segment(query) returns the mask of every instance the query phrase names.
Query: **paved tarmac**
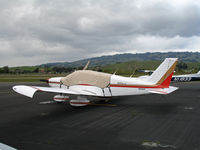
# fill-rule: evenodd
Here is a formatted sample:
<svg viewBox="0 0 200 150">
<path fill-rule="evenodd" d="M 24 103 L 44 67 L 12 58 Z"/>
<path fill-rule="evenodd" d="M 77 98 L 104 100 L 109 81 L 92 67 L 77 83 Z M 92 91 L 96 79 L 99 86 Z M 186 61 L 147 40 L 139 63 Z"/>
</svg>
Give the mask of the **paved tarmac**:
<svg viewBox="0 0 200 150">
<path fill-rule="evenodd" d="M 0 142 L 21 150 L 42 150 L 46 149 L 51 150 L 122 150 L 175 150 L 200 150 L 200 82 L 194 82 L 192 83 L 174 83 L 173 85 L 181 88 L 170 95 L 158 95 L 154 94 L 116 98 L 107 104 L 99 104 L 76 108 L 72 107 L 66 103 L 58 104 L 53 102 L 51 97 L 55 94 L 38 92 L 33 99 L 23 96 L 12 91 L 11 87 L 18 83 L 0 83 Z M 46 86 L 43 83 L 20 83 L 28 85 L 39 85 Z"/>
</svg>

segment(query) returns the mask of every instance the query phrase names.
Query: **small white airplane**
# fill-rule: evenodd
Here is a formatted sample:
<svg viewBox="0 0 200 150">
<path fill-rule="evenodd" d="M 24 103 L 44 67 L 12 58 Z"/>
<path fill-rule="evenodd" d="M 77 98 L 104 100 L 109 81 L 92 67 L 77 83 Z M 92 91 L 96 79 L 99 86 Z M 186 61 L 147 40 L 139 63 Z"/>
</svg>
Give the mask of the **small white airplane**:
<svg viewBox="0 0 200 150">
<path fill-rule="evenodd" d="M 57 93 L 59 95 L 54 96 L 54 100 L 58 102 L 63 101 L 69 101 L 70 105 L 75 106 L 84 106 L 89 104 L 93 99 L 104 98 L 111 98 L 117 96 L 139 95 L 146 94 L 154 93 L 159 94 L 168 94 L 178 89 L 177 87 L 170 86 L 170 82 L 175 68 L 178 60 L 177 58 L 166 58 L 158 68 L 154 71 L 152 75 L 143 79 L 130 77 L 125 77 L 113 74 L 99 72 L 88 70 L 86 70 L 88 63 L 83 70 L 76 71 L 70 74 L 65 77 L 56 77 L 48 79 L 49 87 L 30 86 L 22 85 L 13 86 L 13 90 L 21 94 L 32 98 L 35 92 L 38 91 Z"/>
<path fill-rule="evenodd" d="M 185 82 L 196 81 L 200 81 L 200 71 L 196 72 L 198 73 L 192 74 L 179 75 L 175 75 L 173 76 L 171 81 L 174 82 Z"/>
<path fill-rule="evenodd" d="M 171 81 L 174 82 L 187 82 L 196 81 L 200 81 L 200 71 L 198 71 L 198 72 L 194 74 L 190 74 L 178 75 L 173 75 Z M 138 72 L 142 72 L 149 73 L 149 75 L 140 76 L 139 78 L 143 79 L 147 77 L 153 73 L 155 71 L 153 70 L 138 70 Z"/>
</svg>

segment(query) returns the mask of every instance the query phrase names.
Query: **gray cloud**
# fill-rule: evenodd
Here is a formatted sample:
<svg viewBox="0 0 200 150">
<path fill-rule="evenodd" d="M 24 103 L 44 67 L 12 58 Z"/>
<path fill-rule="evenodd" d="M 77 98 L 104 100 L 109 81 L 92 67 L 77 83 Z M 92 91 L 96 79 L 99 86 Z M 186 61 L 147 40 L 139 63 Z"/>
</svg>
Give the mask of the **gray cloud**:
<svg viewBox="0 0 200 150">
<path fill-rule="evenodd" d="M 166 51 L 181 50 L 188 50 L 198 51 L 200 44 L 200 4 L 193 0 L 176 0 L 178 1 L 168 0 L 164 1 L 158 0 L 126 0 L 122 1 L 114 0 L 107 1 L 103 0 L 97 2 L 93 0 L 41 0 L 24 0 L 8 1 L 2 0 L 0 3 L 0 50 L 1 54 L 0 59 L 0 66 L 8 65 L 12 66 L 23 65 L 33 65 L 47 62 L 62 61 L 72 61 L 98 55 L 128 52 Z"/>
</svg>

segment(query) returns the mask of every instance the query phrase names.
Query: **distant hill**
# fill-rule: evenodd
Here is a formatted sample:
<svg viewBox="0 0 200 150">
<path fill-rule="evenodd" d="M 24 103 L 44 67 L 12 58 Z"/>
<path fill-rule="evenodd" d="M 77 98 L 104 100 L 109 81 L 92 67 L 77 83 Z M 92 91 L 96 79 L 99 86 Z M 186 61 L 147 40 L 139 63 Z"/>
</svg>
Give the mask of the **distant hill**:
<svg viewBox="0 0 200 150">
<path fill-rule="evenodd" d="M 135 76 L 143 75 L 148 73 L 139 72 L 136 70 L 154 70 L 159 66 L 162 61 L 156 60 L 147 60 L 143 61 L 131 61 L 119 63 L 102 66 L 103 67 L 98 67 L 92 68 L 93 70 L 105 72 L 113 74 L 115 72 L 120 75 L 129 75 L 129 76 L 134 73 Z M 200 62 L 187 62 L 185 63 L 178 63 L 176 67 L 176 71 L 175 74 L 182 74 L 197 73 L 200 69 Z"/>
<path fill-rule="evenodd" d="M 131 61 L 137 60 L 141 61 L 148 60 L 157 60 L 161 61 L 165 59 L 167 57 L 175 57 L 179 58 L 179 63 L 180 61 L 185 62 L 200 62 L 200 53 L 198 52 L 170 52 L 164 53 L 157 52 L 153 53 L 140 53 L 134 54 L 128 53 L 112 55 L 97 57 L 90 58 L 72 62 L 67 62 L 51 63 L 43 64 L 39 66 L 45 67 L 43 66 L 54 67 L 77 67 L 84 66 L 89 60 L 90 62 L 90 67 L 100 66 L 104 66 L 110 64 L 115 64 L 115 63 Z"/>
</svg>

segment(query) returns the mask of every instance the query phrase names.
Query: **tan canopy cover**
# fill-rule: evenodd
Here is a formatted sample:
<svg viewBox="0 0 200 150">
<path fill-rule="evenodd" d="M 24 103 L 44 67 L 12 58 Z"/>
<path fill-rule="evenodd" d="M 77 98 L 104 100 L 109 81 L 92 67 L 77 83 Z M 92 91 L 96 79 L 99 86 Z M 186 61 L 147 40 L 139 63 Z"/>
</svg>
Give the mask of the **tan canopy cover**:
<svg viewBox="0 0 200 150">
<path fill-rule="evenodd" d="M 102 88 L 104 88 L 108 86 L 110 82 L 111 74 L 98 72 L 89 70 L 79 70 L 81 71 L 76 71 L 72 73 L 67 76 L 62 78 L 61 81 L 64 85 L 69 86 L 81 84 L 87 84 L 95 86 Z"/>
</svg>

